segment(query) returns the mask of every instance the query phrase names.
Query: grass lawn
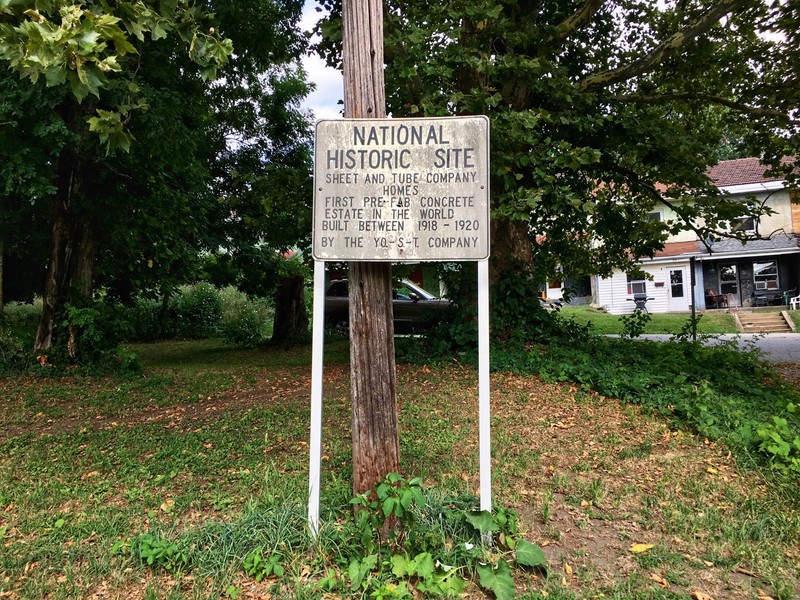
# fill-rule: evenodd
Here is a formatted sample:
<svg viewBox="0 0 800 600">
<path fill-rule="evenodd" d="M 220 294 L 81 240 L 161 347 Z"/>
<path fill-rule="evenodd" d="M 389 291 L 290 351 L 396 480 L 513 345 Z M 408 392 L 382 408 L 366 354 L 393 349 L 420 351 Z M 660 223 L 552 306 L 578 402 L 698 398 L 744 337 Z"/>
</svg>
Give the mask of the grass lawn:
<svg viewBox="0 0 800 600">
<path fill-rule="evenodd" d="M 567 319 L 572 319 L 580 324 L 590 324 L 592 334 L 621 334 L 623 330 L 622 322 L 619 315 L 611 315 L 605 312 L 586 306 L 568 307 L 561 309 L 560 314 Z M 733 317 L 729 312 L 715 311 L 699 312 L 698 334 L 711 334 L 738 333 Z M 650 314 L 650 320 L 645 327 L 644 334 L 678 334 L 689 322 L 691 314 L 686 313 L 675 313 L 671 314 Z"/>
<path fill-rule="evenodd" d="M 137 345 L 133 348 L 146 363 L 144 374 L 136 379 L 22 376 L 0 379 L 0 598 L 367 598 L 363 585 L 352 592 L 342 537 L 350 511 L 350 423 L 347 342 L 326 344 L 321 536 L 313 542 L 305 531 L 311 349 L 235 351 L 214 340 Z M 570 383 L 547 383 L 538 377 L 502 371 L 492 375 L 493 481 L 494 502 L 519 512 L 521 536 L 543 548 L 547 568 L 516 572 L 516 597 L 526 599 L 630 598 L 653 599 L 706 598 L 722 599 L 795 598 L 800 592 L 800 494 L 752 467 L 744 468 L 725 446 L 674 428 L 666 418 Z M 477 374 L 471 366 L 454 363 L 398 366 L 402 470 L 425 479 L 429 514 L 450 510 L 456 500 L 477 506 L 478 474 Z M 283 575 L 258 578 L 244 573 L 245 558 L 260 547 L 282 567 Z M 473 581 L 464 592 L 466 598 L 491 597 Z M 183 556 L 191 556 L 191 570 L 181 568 Z"/>
</svg>

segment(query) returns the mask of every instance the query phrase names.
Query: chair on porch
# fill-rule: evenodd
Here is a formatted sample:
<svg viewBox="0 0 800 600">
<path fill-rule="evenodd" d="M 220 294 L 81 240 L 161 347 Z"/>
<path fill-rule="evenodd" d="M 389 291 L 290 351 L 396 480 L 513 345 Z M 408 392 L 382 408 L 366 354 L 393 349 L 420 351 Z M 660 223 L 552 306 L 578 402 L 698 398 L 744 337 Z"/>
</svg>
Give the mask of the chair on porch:
<svg viewBox="0 0 800 600">
<path fill-rule="evenodd" d="M 791 298 L 790 298 L 788 303 L 791 309 L 796 310 L 800 307 L 800 296 L 796 296 Z"/>
<path fill-rule="evenodd" d="M 708 289 L 708 295 L 713 303 L 715 308 L 728 307 L 728 300 L 727 295 L 721 295 L 715 294 L 714 290 Z"/>
</svg>

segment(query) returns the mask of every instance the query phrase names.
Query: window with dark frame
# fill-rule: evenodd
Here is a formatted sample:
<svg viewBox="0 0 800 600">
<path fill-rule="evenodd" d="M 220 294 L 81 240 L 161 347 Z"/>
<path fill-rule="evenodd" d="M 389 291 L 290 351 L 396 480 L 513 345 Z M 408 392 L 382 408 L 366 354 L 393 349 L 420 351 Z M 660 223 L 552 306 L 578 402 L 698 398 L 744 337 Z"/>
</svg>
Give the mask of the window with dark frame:
<svg viewBox="0 0 800 600">
<path fill-rule="evenodd" d="M 671 295 L 674 298 L 682 298 L 684 295 L 684 291 L 683 270 L 679 269 L 670 271 L 670 275 Z"/>
<path fill-rule="evenodd" d="M 777 266 L 777 261 L 753 262 L 753 273 L 755 290 L 775 290 L 779 289 L 778 271 Z"/>
<path fill-rule="evenodd" d="M 741 216 L 732 222 L 732 232 L 742 232 L 751 233 L 756 231 L 756 219 L 751 216 Z"/>
</svg>

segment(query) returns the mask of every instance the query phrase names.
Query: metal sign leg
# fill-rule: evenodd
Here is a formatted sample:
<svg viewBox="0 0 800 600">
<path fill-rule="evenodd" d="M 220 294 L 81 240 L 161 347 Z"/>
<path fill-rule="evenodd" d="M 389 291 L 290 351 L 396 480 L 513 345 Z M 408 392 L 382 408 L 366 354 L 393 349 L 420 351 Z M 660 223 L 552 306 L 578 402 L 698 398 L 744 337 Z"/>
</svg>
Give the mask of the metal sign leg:
<svg viewBox="0 0 800 600">
<path fill-rule="evenodd" d="M 490 422 L 490 360 L 489 337 L 489 269 L 488 260 L 478 261 L 478 325 L 479 357 L 479 423 L 480 473 L 480 509 L 491 512 L 492 508 L 491 485 L 491 445 Z"/>
<path fill-rule="evenodd" d="M 315 538 L 319 531 L 319 507 L 321 472 L 321 444 L 323 385 L 324 327 L 325 261 L 315 261 L 314 268 L 313 326 L 312 337 L 312 371 L 311 394 L 310 435 L 309 493 L 308 522 L 312 534 Z"/>
</svg>

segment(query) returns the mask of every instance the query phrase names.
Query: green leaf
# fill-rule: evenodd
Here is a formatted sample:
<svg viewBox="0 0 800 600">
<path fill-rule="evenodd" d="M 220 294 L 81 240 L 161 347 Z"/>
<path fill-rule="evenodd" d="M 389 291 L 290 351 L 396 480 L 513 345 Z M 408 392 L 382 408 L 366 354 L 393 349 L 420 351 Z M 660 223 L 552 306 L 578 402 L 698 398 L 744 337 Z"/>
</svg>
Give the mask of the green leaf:
<svg viewBox="0 0 800 600">
<path fill-rule="evenodd" d="M 523 539 L 520 539 L 517 544 L 516 551 L 515 550 L 517 564 L 530 567 L 539 566 L 545 564 L 546 560 L 543 552 L 541 548 Z"/>
<path fill-rule="evenodd" d="M 355 591 L 360 587 L 364 574 L 361 569 L 361 566 L 358 560 L 353 560 L 350 564 L 348 568 L 348 576 L 351 582 L 350 590 Z"/>
<path fill-rule="evenodd" d="M 399 578 L 405 577 L 411 574 L 410 567 L 410 562 L 404 555 L 396 554 L 391 556 L 392 570 L 393 575 Z"/>
<path fill-rule="evenodd" d="M 415 556 L 414 562 L 416 566 L 415 570 L 416 576 L 427 579 L 433 577 L 435 568 L 431 553 L 425 552 Z"/>
<path fill-rule="evenodd" d="M 497 600 L 513 600 L 515 596 L 514 583 L 510 568 L 506 562 L 501 559 L 496 566 L 490 564 L 482 565 L 478 565 L 477 569 L 480 579 L 480 584 L 493 592 Z"/>
<path fill-rule="evenodd" d="M 392 497 L 388 497 L 383 501 L 382 508 L 384 516 L 387 517 L 395 510 L 396 499 Z"/>
<path fill-rule="evenodd" d="M 466 514 L 466 519 L 475 529 L 482 533 L 492 531 L 497 531 L 499 527 L 496 521 L 489 511 L 471 511 Z"/>
</svg>

